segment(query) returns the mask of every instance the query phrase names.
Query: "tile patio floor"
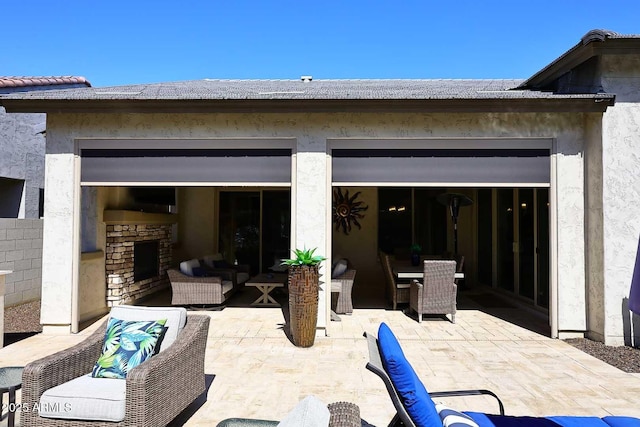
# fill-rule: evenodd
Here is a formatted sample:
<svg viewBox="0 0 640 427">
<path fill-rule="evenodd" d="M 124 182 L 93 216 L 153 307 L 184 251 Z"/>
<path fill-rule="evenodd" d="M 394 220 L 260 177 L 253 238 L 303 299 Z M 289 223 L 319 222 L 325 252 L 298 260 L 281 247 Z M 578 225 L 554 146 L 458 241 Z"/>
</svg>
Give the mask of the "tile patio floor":
<svg viewBox="0 0 640 427">
<path fill-rule="evenodd" d="M 397 335 L 407 356 L 429 390 L 484 388 L 492 390 L 502 398 L 508 415 L 545 415 L 560 414 L 605 416 L 609 414 L 640 416 L 640 375 L 625 373 L 566 344 L 505 320 L 509 310 L 489 312 L 473 305 L 462 306 L 454 324 L 439 318 L 427 319 L 420 324 L 400 311 L 377 309 L 356 309 L 352 316 L 341 316 L 342 321 L 331 323 L 331 336 L 317 338 L 314 347 L 303 349 L 294 347 L 283 332 L 284 312 L 279 308 L 227 307 L 221 311 L 193 312 L 211 317 L 205 369 L 212 379 L 205 401 L 173 425 L 214 426 L 222 419 L 235 416 L 280 419 L 304 396 L 314 394 L 326 402 L 345 400 L 359 404 L 362 418 L 373 426 L 386 426 L 393 415 L 393 407 L 381 380 L 365 369 L 367 351 L 363 331 L 376 332 L 380 322 L 386 322 Z M 76 336 L 47 336 L 40 334 L 0 349 L 0 366 L 21 365 L 80 341 L 95 328 L 95 324 Z M 445 401 L 455 408 L 483 411 L 497 410 L 496 402 L 484 397 L 468 397 Z M 535 324 L 535 316 L 520 316 L 526 319 L 522 324 Z"/>
</svg>

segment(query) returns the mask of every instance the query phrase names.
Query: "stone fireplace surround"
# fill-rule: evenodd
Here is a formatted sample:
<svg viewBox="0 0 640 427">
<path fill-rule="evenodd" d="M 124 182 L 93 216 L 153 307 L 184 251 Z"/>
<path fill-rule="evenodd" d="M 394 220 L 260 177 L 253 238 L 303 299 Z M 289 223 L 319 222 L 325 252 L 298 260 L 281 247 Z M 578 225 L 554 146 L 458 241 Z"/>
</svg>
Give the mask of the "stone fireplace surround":
<svg viewBox="0 0 640 427">
<path fill-rule="evenodd" d="M 108 307 L 125 304 L 130 304 L 169 286 L 166 270 L 170 267 L 172 259 L 172 224 L 177 222 L 177 215 L 171 214 L 146 213 L 137 211 L 115 210 L 104 210 L 104 221 L 106 225 L 106 245 L 105 264 Z M 134 283 L 134 243 L 144 241 L 159 241 L 159 275 Z"/>
</svg>

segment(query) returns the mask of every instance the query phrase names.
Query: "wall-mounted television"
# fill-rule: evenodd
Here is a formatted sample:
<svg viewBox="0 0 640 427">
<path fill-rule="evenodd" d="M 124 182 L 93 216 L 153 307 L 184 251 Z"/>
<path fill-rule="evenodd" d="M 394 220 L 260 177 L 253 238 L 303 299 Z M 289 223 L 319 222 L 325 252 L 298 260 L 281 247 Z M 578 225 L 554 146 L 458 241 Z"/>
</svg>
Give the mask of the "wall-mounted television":
<svg viewBox="0 0 640 427">
<path fill-rule="evenodd" d="M 176 205 L 175 187 L 130 187 L 130 193 L 134 201 L 136 204 L 157 205 Z"/>
</svg>

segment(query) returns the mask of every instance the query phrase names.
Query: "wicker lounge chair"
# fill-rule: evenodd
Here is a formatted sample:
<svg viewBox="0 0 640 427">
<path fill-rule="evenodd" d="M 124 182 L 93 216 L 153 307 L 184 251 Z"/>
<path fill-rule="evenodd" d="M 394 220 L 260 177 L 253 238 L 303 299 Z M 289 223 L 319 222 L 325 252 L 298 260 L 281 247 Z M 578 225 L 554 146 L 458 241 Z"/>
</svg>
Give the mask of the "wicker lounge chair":
<svg viewBox="0 0 640 427">
<path fill-rule="evenodd" d="M 372 334 L 364 333 L 368 343 L 369 359 L 366 368 L 382 379 L 396 411 L 389 425 L 396 427 L 416 427 L 417 423 L 414 419 L 420 418 L 422 426 L 426 417 L 432 421 L 431 425 L 449 425 L 446 418 L 451 417 L 456 426 L 507 427 L 547 427 L 551 426 L 560 427 L 578 426 L 583 427 L 640 427 L 640 419 L 620 416 L 595 417 L 569 416 L 534 417 L 505 415 L 504 405 L 495 393 L 486 389 L 428 392 L 405 357 L 396 338 L 386 324 L 382 323 L 379 329 L 377 338 Z M 435 404 L 432 398 L 442 397 L 478 396 L 487 395 L 496 398 L 498 406 L 498 414 L 479 412 L 459 412 L 445 406 Z"/>
<path fill-rule="evenodd" d="M 21 422 L 22 427 L 41 426 L 106 426 L 112 427 L 123 426 L 139 427 L 150 426 L 165 426 L 205 391 L 204 357 L 210 317 L 198 315 L 187 315 L 183 308 L 156 307 L 150 308 L 165 317 L 167 310 L 183 311 L 177 314 L 171 312 L 172 319 L 177 319 L 170 327 L 167 320 L 167 331 L 159 353 L 128 372 L 125 380 L 93 378 L 92 388 L 84 394 L 84 398 L 102 382 L 108 388 L 120 381 L 126 381 L 126 390 L 124 400 L 124 419 L 116 422 L 83 418 L 77 419 L 45 418 L 36 411 L 22 411 Z M 22 402 L 23 407 L 34 408 L 36 404 L 42 406 L 41 397 L 45 391 L 83 376 L 90 372 L 101 354 L 107 321 L 82 342 L 72 347 L 28 364 L 23 371 Z M 120 306 L 112 309 L 112 314 L 118 313 L 118 319 L 133 320 L 152 320 L 148 318 L 131 318 L 139 315 L 138 309 L 150 309 L 146 307 L 135 307 L 130 310 L 129 318 L 122 317 L 120 308 L 129 306 Z M 64 409 L 77 410 L 78 400 L 73 400 L 68 406 L 60 405 Z M 169 342 L 169 331 L 173 327 L 176 334 L 174 342 Z M 87 409 L 92 415 L 99 410 L 96 404 Z M 111 397 L 114 393 L 107 392 L 103 395 Z M 186 317 L 184 328 L 179 327 Z M 101 394 L 97 392 L 93 397 Z"/>
<path fill-rule="evenodd" d="M 396 310 L 398 304 L 407 303 L 409 302 L 409 294 L 410 284 L 406 283 L 398 282 L 393 273 L 391 263 L 390 255 L 380 251 L 379 256 L 385 276 L 387 287 L 387 297 L 391 299 L 393 310 Z"/>
<path fill-rule="evenodd" d="M 417 313 L 418 322 L 422 322 L 422 314 L 451 314 L 451 322 L 455 323 L 457 288 L 455 283 L 456 261 L 452 260 L 424 260 L 424 276 L 422 284 L 415 279 L 410 288 L 410 309 Z"/>
<path fill-rule="evenodd" d="M 356 269 L 348 269 L 341 275 L 331 280 L 331 286 L 332 298 L 335 294 L 335 307 L 334 311 L 338 314 L 347 314 L 349 315 L 353 313 L 352 292 L 354 282 L 356 273 Z"/>
</svg>

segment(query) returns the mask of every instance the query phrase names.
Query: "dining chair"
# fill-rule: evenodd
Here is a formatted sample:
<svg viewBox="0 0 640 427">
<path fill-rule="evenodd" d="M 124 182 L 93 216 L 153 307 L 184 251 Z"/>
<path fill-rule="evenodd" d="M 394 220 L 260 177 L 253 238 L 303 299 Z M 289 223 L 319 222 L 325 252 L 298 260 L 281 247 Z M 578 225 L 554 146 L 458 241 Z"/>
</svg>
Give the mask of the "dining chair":
<svg viewBox="0 0 640 427">
<path fill-rule="evenodd" d="M 410 283 L 405 283 L 399 282 L 394 275 L 392 269 L 390 256 L 383 251 L 379 251 L 379 256 L 384 273 L 387 286 L 387 298 L 391 299 L 393 310 L 397 310 L 397 304 L 408 303 L 409 301 L 409 293 Z"/>
<path fill-rule="evenodd" d="M 455 260 L 424 260 L 424 266 L 423 281 L 414 280 L 410 285 L 409 305 L 411 310 L 417 313 L 418 322 L 422 322 L 422 318 L 423 314 L 440 314 L 442 315 L 451 314 L 451 322 L 455 323 L 457 288 L 455 281 L 456 264 Z"/>
</svg>

